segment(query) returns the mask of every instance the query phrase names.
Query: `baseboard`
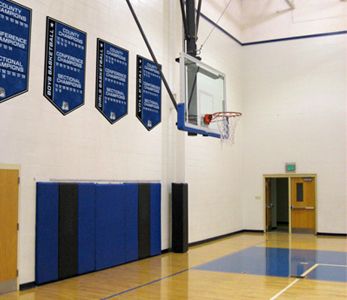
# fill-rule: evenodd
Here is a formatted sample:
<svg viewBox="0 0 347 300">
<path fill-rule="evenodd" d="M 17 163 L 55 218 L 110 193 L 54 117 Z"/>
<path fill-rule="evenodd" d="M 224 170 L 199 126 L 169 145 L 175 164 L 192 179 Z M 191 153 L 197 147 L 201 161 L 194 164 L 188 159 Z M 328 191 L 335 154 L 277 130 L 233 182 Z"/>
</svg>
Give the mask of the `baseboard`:
<svg viewBox="0 0 347 300">
<path fill-rule="evenodd" d="M 210 238 L 203 240 L 198 241 L 190 243 L 189 242 L 189 246 L 195 246 L 199 245 L 213 241 L 214 241 L 232 236 L 237 234 L 246 233 L 264 233 L 264 231 L 262 230 L 254 230 L 247 229 L 243 230 L 240 230 L 226 234 L 225 234 L 218 236 Z"/>
<path fill-rule="evenodd" d="M 260 230 L 250 229 L 245 229 L 240 232 L 242 233 L 264 233 L 264 230 Z"/>
<path fill-rule="evenodd" d="M 288 227 L 289 223 L 290 222 L 283 222 L 285 221 L 281 222 L 283 221 L 279 221 L 278 220 L 277 225 L 287 225 Z"/>
<path fill-rule="evenodd" d="M 28 282 L 30 283 L 20 284 L 19 286 L 19 290 L 22 291 L 34 288 L 35 286 L 36 288 L 36 286 L 35 282 Z"/>
<path fill-rule="evenodd" d="M 331 233 L 321 232 L 317 232 L 317 235 L 328 236 L 336 236 L 347 237 L 347 233 Z"/>
<path fill-rule="evenodd" d="M 167 248 L 169 249 L 163 249 L 161 252 L 161 254 L 166 254 L 172 251 L 170 250 L 172 249 Z"/>
<path fill-rule="evenodd" d="M 189 242 L 189 246 L 195 246 L 206 243 L 217 240 L 232 236 L 238 234 L 244 231 L 242 230 L 238 230 L 240 231 L 234 231 L 236 232 L 229 233 L 214 237 L 198 241 L 190 243 Z"/>
<path fill-rule="evenodd" d="M 298 228 L 292 228 L 291 232 L 295 234 L 312 234 L 316 233 L 314 231 L 314 229 Z"/>
</svg>

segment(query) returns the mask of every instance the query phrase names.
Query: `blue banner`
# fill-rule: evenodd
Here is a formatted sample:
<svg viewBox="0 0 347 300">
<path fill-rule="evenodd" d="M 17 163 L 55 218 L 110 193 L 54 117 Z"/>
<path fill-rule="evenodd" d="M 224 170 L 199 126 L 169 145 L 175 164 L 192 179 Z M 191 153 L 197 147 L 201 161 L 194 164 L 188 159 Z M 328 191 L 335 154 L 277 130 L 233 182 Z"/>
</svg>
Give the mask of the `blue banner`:
<svg viewBox="0 0 347 300">
<path fill-rule="evenodd" d="M 126 50 L 102 40 L 98 38 L 97 43 L 97 55 L 96 78 L 96 107 L 105 117 L 112 125 L 127 114 L 128 110 L 128 76 L 129 56 L 129 52 Z"/>
<path fill-rule="evenodd" d="M 30 54 L 30 41 L 31 19 L 31 9 L 20 5 L 14 2 L 6 0 L 0 0 L 0 103 L 11 98 L 28 91 L 29 58 Z"/>
<path fill-rule="evenodd" d="M 137 117 L 145 127 L 149 131 L 161 122 L 161 76 L 159 71 L 155 63 L 147 59 L 137 55 L 137 84 L 136 115 Z"/>
<path fill-rule="evenodd" d="M 86 33 L 48 17 L 47 19 L 46 36 L 45 78 L 44 91 L 44 95 L 64 116 L 84 104 L 86 49 Z"/>
</svg>

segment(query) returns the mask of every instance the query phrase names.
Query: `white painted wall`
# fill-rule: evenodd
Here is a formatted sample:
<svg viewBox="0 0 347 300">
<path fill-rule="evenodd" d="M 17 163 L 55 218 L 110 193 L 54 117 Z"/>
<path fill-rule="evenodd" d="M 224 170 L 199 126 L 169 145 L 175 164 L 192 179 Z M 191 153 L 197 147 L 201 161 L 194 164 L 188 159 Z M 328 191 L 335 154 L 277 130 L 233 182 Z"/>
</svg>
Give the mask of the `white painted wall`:
<svg viewBox="0 0 347 300">
<path fill-rule="evenodd" d="M 317 231 L 324 232 L 347 233 L 346 188 L 346 103 L 347 87 L 346 82 L 347 70 L 346 66 L 347 36 L 341 35 L 244 47 L 243 52 L 243 104 L 244 144 L 242 197 L 244 220 L 244 227 L 250 229 L 264 229 L 263 174 L 273 174 L 284 173 L 285 162 L 297 162 L 297 173 L 317 173 Z"/>
<path fill-rule="evenodd" d="M 35 182 L 47 180 L 51 178 L 60 179 L 148 180 L 160 180 L 163 184 L 162 194 L 163 234 L 162 248 L 168 248 L 168 189 L 171 181 L 168 169 L 168 146 L 167 139 L 169 110 L 171 105 L 163 89 L 163 123 L 149 133 L 135 117 L 136 54 L 150 57 L 130 13 L 125 1 L 45 0 L 22 0 L 21 3 L 33 9 L 30 80 L 29 92 L 2 104 L 0 108 L 0 163 L 21 164 L 20 207 L 20 224 L 19 279 L 20 283 L 34 281 L 35 249 Z M 64 117 L 42 96 L 44 65 L 46 15 L 55 18 L 87 32 L 87 53 L 85 106 Z M 98 37 L 102 38 L 130 50 L 129 114 L 113 126 L 94 108 L 95 80 L 96 41 Z M 168 61 L 173 62 L 173 57 L 169 57 L 169 38 L 171 34 L 169 26 L 170 1 L 132 1 L 160 61 L 163 65 L 164 72 L 168 73 L 169 69 Z"/>
<path fill-rule="evenodd" d="M 36 181 L 45 181 L 50 179 L 103 180 L 161 180 L 162 184 L 162 249 L 169 248 L 170 209 L 169 204 L 170 184 L 175 180 L 184 181 L 187 172 L 187 182 L 191 183 L 191 219 L 190 241 L 222 234 L 241 228 L 242 219 L 239 212 L 241 206 L 235 196 L 228 197 L 235 190 L 240 190 L 235 170 L 233 186 L 222 187 L 221 191 L 228 192 L 217 201 L 221 194 L 217 185 L 220 182 L 228 183 L 226 170 L 219 171 L 219 166 L 214 164 L 207 174 L 205 166 L 211 167 L 211 157 L 232 157 L 227 160 L 218 159 L 220 163 L 232 167 L 232 163 L 240 151 L 228 147 L 221 149 L 218 141 L 196 140 L 190 138 L 187 152 L 191 155 L 197 150 L 201 160 L 197 163 L 191 156 L 185 157 L 187 136 L 183 133 L 177 133 L 176 124 L 176 113 L 173 109 L 163 85 L 162 98 L 162 123 L 149 133 L 135 117 L 136 53 L 151 58 L 134 22 L 125 1 L 103 0 L 92 1 L 80 0 L 71 1 L 67 0 L 20 0 L 19 3 L 33 8 L 30 79 L 29 92 L 0 105 L 0 163 L 21 165 L 19 255 L 19 283 L 34 282 L 35 258 L 35 239 Z M 43 87 L 46 16 L 50 16 L 87 32 L 86 97 L 84 106 L 64 117 L 43 97 Z M 129 50 L 130 61 L 129 76 L 129 115 L 112 126 L 94 107 L 96 40 L 99 37 L 116 44 Z M 174 93 L 178 94 L 178 64 L 174 61 L 181 49 L 180 11 L 176 0 L 134 1 L 133 5 L 173 89 Z M 229 78 L 230 86 L 240 86 L 238 77 L 240 56 L 239 49 L 234 48 L 232 57 L 227 49 L 230 45 L 229 41 L 216 35 L 210 45 L 213 55 L 206 50 L 206 61 L 215 62 L 227 72 L 234 71 Z M 213 60 L 217 54 L 213 42 L 225 48 L 217 61 Z M 200 192 L 209 196 L 209 207 L 202 206 Z M 201 181 L 193 182 L 196 178 L 200 178 L 205 171 L 202 182 L 208 182 L 209 186 L 200 186 Z M 207 34 L 206 24 L 202 24 L 202 33 Z M 193 145 L 202 145 L 207 145 L 204 149 Z M 208 214 L 208 220 L 200 217 Z M 204 150 L 207 156 L 201 157 Z"/>
<path fill-rule="evenodd" d="M 149 55 L 124 1 L 104 0 L 89 1 L 85 0 L 19 0 L 33 9 L 32 43 L 29 92 L 0 105 L 0 163 L 21 164 L 19 280 L 21 284 L 34 280 L 35 250 L 35 181 L 53 178 L 65 179 L 161 180 L 163 184 L 162 195 L 162 249 L 169 247 L 169 195 L 171 182 L 176 180 L 189 182 L 190 243 L 245 228 L 263 229 L 263 199 L 258 200 L 254 198 L 263 195 L 262 174 L 283 172 L 284 161 L 296 161 L 300 172 L 313 172 L 318 174 L 318 231 L 346 232 L 346 124 L 346 36 L 339 36 L 242 48 L 216 29 L 202 51 L 203 61 L 225 72 L 227 79 L 228 109 L 244 112 L 244 116 L 237 129 L 236 145 L 221 145 L 219 140 L 201 137 L 189 137 L 177 131 L 175 125 L 176 115 L 163 87 L 163 123 L 149 134 L 135 117 L 135 54 Z M 86 91 L 86 101 L 83 107 L 64 117 L 42 96 L 44 56 L 45 24 L 47 15 L 88 32 Z M 129 115 L 112 127 L 94 108 L 94 91 L 96 40 L 97 36 L 130 50 Z M 181 41 L 179 8 L 177 0 L 133 0 L 133 4 L 174 91 L 178 95 L 178 65 L 173 61 L 180 51 Z M 201 19 L 200 43 L 207 35 L 212 27 Z M 217 11 L 208 10 L 215 17 L 220 15 Z M 232 28 L 237 37 L 240 33 L 238 28 Z M 239 20 L 238 13 L 230 18 Z M 270 37 L 278 37 L 272 32 Z"/>
<path fill-rule="evenodd" d="M 198 241 L 236 231 L 242 229 L 242 205 L 240 201 L 241 191 L 241 175 L 242 133 L 242 119 L 237 128 L 236 141 L 235 145 L 221 144 L 218 139 L 202 137 L 186 137 L 186 180 L 189 184 L 189 233 L 191 242 Z M 242 47 L 216 29 L 201 53 L 204 62 L 226 74 L 227 110 L 242 111 L 241 58 Z M 211 29 L 211 25 L 202 20 L 200 30 L 200 36 L 205 36 Z"/>
</svg>

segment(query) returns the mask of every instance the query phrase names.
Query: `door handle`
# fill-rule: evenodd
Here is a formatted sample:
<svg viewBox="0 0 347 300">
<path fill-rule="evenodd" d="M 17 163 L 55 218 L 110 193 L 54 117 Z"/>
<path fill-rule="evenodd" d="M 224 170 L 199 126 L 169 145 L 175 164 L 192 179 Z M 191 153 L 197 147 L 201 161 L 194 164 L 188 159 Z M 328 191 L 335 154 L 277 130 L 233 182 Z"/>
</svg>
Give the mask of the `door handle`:
<svg viewBox="0 0 347 300">
<path fill-rule="evenodd" d="M 316 208 L 314 207 L 299 207 L 291 206 L 291 209 L 304 210 L 313 210 Z"/>
</svg>

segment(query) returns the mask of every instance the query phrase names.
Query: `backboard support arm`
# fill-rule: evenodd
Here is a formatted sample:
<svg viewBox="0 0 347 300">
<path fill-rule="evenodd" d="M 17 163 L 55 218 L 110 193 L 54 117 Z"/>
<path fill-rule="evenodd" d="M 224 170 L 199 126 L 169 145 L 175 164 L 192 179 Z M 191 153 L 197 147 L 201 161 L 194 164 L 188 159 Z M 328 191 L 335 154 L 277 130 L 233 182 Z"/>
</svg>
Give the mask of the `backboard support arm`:
<svg viewBox="0 0 347 300">
<path fill-rule="evenodd" d="M 177 112 L 177 103 L 175 98 L 171 90 L 164 74 L 163 73 L 161 68 L 159 64 L 151 46 L 147 38 L 139 20 L 134 10 L 130 1 L 131 0 L 126 0 L 127 3 L 131 13 L 137 25 L 143 39 L 150 54 L 152 58 L 152 59 L 156 65 L 159 72 L 160 72 L 161 78 L 163 82 L 171 101 L 173 105 Z"/>
</svg>

